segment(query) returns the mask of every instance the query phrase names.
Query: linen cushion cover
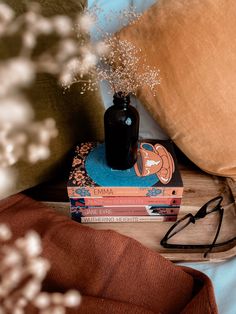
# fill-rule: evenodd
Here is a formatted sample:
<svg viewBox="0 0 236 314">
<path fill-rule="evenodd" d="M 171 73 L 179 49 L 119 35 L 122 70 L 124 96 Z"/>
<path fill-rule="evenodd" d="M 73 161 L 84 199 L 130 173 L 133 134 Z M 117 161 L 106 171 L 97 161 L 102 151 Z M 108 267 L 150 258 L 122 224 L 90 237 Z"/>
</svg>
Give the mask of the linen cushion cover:
<svg viewBox="0 0 236 314">
<path fill-rule="evenodd" d="M 236 129 L 235 125 L 236 105 L 236 90 L 235 86 L 236 76 L 236 22 L 235 18 L 236 4 L 235 0 L 196 0 L 192 1 L 184 0 L 160 0 L 143 14 L 139 21 L 123 29 L 119 33 L 120 38 L 133 42 L 137 47 L 141 48 L 142 60 L 146 58 L 151 66 L 160 68 L 161 82 L 155 97 L 145 85 L 140 89 L 139 96 L 140 100 L 148 109 L 156 120 L 185 154 L 197 165 L 207 172 L 223 176 L 229 176 L 236 179 Z"/>
<path fill-rule="evenodd" d="M 42 120 L 46 118 L 51 117 L 55 119 L 59 133 L 56 139 L 53 140 L 51 146 L 51 154 L 50 158 L 32 165 L 24 162 L 19 162 L 15 167 L 18 172 L 18 180 L 16 181 L 14 189 L 9 192 L 12 194 L 35 185 L 52 177 L 58 172 L 63 173 L 63 168 L 59 168 L 66 159 L 68 153 L 77 142 L 84 140 L 101 140 L 103 137 L 103 107 L 99 92 L 90 92 L 80 96 L 80 88 L 79 84 L 72 86 L 69 92 L 63 93 L 63 89 L 58 86 L 56 80 L 52 77 L 44 74 L 39 76 L 29 92 L 29 96 L 35 113 L 35 120 Z M 46 16 L 61 14 L 71 16 L 80 13 L 86 5 L 86 0 L 71 0 L 67 1 L 61 0 L 52 1 L 36 0 L 42 7 L 42 13 Z M 0 46 L 0 58 L 4 58 L 13 55 L 17 47 L 16 43 L 9 42 L 8 46 L 4 41 Z M 6 2 L 18 13 L 23 13 L 26 1 L 10 0 Z M 52 41 L 48 40 L 39 43 L 45 47 L 50 47 Z"/>
</svg>

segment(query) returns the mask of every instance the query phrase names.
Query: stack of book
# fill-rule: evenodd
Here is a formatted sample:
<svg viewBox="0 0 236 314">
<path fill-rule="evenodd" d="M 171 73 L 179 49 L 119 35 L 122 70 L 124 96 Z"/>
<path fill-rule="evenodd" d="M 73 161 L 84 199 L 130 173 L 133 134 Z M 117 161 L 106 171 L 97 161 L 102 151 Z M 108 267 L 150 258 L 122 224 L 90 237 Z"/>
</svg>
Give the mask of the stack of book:
<svg viewBox="0 0 236 314">
<path fill-rule="evenodd" d="M 84 223 L 109 222 L 143 222 L 166 221 L 175 221 L 179 212 L 183 191 L 183 185 L 180 173 L 178 170 L 172 142 L 170 141 L 160 141 L 146 140 L 139 143 L 137 162 L 132 169 L 124 170 L 115 170 L 107 166 L 105 158 L 105 148 L 104 143 L 87 142 L 79 144 L 76 149 L 67 188 L 70 201 L 71 213 L 72 219 Z"/>
</svg>

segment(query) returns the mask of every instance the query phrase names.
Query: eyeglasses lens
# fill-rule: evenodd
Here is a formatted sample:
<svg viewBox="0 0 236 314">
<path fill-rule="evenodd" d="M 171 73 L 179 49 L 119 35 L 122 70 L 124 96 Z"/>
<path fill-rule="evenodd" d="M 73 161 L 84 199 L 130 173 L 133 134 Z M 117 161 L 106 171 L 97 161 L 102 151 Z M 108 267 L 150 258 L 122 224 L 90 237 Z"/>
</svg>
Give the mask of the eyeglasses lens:
<svg viewBox="0 0 236 314">
<path fill-rule="evenodd" d="M 169 238 L 173 236 L 185 228 L 191 221 L 191 217 L 187 217 L 184 219 L 179 221 L 179 222 L 171 232 L 169 235 Z"/>
<path fill-rule="evenodd" d="M 209 203 L 206 208 L 206 213 L 210 213 L 214 211 L 215 209 L 220 203 L 219 199 L 215 199 L 217 200 L 213 200 L 210 202 Z"/>
</svg>

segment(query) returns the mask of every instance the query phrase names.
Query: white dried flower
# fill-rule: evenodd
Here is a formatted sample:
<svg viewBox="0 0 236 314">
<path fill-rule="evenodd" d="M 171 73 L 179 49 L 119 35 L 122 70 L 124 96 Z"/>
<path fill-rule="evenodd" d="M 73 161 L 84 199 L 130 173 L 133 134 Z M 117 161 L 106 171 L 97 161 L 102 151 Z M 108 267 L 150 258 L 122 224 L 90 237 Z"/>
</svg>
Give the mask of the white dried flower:
<svg viewBox="0 0 236 314">
<path fill-rule="evenodd" d="M 43 309 L 48 308 L 51 302 L 50 296 L 49 293 L 43 292 L 42 292 L 39 294 L 38 295 L 33 302 L 34 305 L 39 309 Z"/>
<path fill-rule="evenodd" d="M 4 257 L 2 260 L 2 264 L 5 266 L 12 266 L 17 264 L 21 262 L 22 260 L 22 258 L 18 250 L 17 250 L 13 248 L 5 248 L 4 251 L 5 256 Z M 11 237 L 11 232 L 8 236 L 8 241 Z M 9 232 L 11 231 L 9 230 L 11 229 L 7 228 Z M 1 235 L 0 238 L 1 240 Z M 1 225 L 0 227 L 1 229 Z M 1 230 L 0 232 L 1 234 Z"/>
<path fill-rule="evenodd" d="M 42 258 L 37 258 L 37 259 L 32 261 L 32 263 L 29 263 L 29 268 L 28 266 L 27 270 L 38 279 L 44 279 L 47 273 L 50 268 L 50 265 L 46 259 Z"/>
<path fill-rule="evenodd" d="M 15 268 L 16 264 L 15 263 L 14 268 L 7 272 L 7 281 L 5 281 L 5 287 L 12 289 L 13 288 L 19 283 L 22 277 L 22 270 L 20 268 L 16 267 Z M 4 282 L 3 280 L 3 284 L 4 286 Z"/>
<path fill-rule="evenodd" d="M 96 55 L 87 47 L 83 47 L 81 50 L 81 54 L 82 56 L 81 61 L 81 65 L 79 70 L 79 74 L 82 75 L 86 74 L 87 73 L 96 65 L 98 60 Z"/>
<path fill-rule="evenodd" d="M 52 18 L 52 24 L 56 33 L 62 37 L 68 36 L 71 34 L 73 27 L 73 25 L 71 19 L 68 17 L 63 15 L 59 15 Z"/>
<path fill-rule="evenodd" d="M 81 62 L 80 61 L 78 58 L 73 58 L 69 60 L 66 65 L 66 70 L 69 72 L 74 74 L 74 75 L 80 71 Z"/>
<path fill-rule="evenodd" d="M 7 61 L 0 63 L 0 96 L 4 96 L 7 94 L 13 94 L 19 89 L 23 87 L 26 87 L 30 85 L 35 76 L 35 71 L 33 63 L 25 58 L 19 57 L 18 58 L 14 58 L 10 59 Z"/>
<path fill-rule="evenodd" d="M 79 291 L 73 290 L 69 290 L 64 296 L 64 305 L 67 307 L 75 307 L 80 305 L 81 301 L 81 295 L 77 292 Z"/>
<path fill-rule="evenodd" d="M 65 314 L 66 312 L 64 307 L 62 306 L 56 306 L 53 308 L 52 309 L 50 314 Z"/>
<path fill-rule="evenodd" d="M 12 235 L 10 228 L 5 224 L 0 224 L 0 241 L 7 241 L 11 239 Z M 1 171 L 0 173 L 0 178 L 1 176 Z"/>
<path fill-rule="evenodd" d="M 5 244 L 5 246 L 0 246 L 0 313 L 24 313 L 23 309 L 30 305 L 39 310 L 39 314 L 65 313 L 65 307 L 74 307 L 78 305 L 78 300 L 82 299 L 79 293 L 75 291 L 69 291 L 64 295 L 60 293 L 49 293 L 41 292 L 42 282 L 45 277 L 46 273 L 42 276 L 38 276 L 41 268 L 44 273 L 50 263 L 39 255 L 42 251 L 41 240 L 38 234 L 33 231 L 29 231 L 25 237 L 17 239 L 13 244 Z M 2 229 L 3 239 L 7 240 L 11 237 L 10 229 L 1 223 L 0 228 L 0 235 Z M 11 261 L 9 264 L 5 265 L 7 261 Z M 17 254 L 21 258 L 15 258 Z"/>
<path fill-rule="evenodd" d="M 29 7 L 29 11 L 25 14 L 25 20 L 29 25 L 33 25 L 37 22 L 38 16 L 38 14 L 36 12 L 35 13 L 33 8 L 32 5 L 30 9 Z"/>
<path fill-rule="evenodd" d="M 32 231 L 28 231 L 26 235 L 25 234 L 24 243 L 24 249 L 27 254 L 27 256 L 32 257 L 38 256 L 38 255 L 42 253 L 41 240 L 39 236 L 36 232 Z"/>
<path fill-rule="evenodd" d="M 14 128 L 24 125 L 28 123 L 32 120 L 33 116 L 33 111 L 27 99 L 19 95 L 14 95 L 1 99 L 0 97 L 0 129 L 1 131 L 1 126 L 5 125 L 9 125 L 14 126 Z"/>
<path fill-rule="evenodd" d="M 41 160 L 45 160 L 50 156 L 50 152 L 49 148 L 44 145 L 33 144 L 29 144 L 31 145 L 28 145 L 28 155 L 27 157 L 30 163 L 35 163 Z"/>
<path fill-rule="evenodd" d="M 0 198 L 5 197 L 8 191 L 9 191 L 13 188 L 16 177 L 16 175 L 14 171 L 12 169 L 8 168 L 0 168 Z"/>
<path fill-rule="evenodd" d="M 34 31 L 38 34 L 48 35 L 52 33 L 53 31 L 53 24 L 50 19 L 40 16 L 39 16 L 34 25 Z"/>
<path fill-rule="evenodd" d="M 23 44 L 25 48 L 25 49 L 30 50 L 31 50 L 35 47 L 37 42 L 35 33 L 32 32 L 32 30 L 29 30 L 25 32 L 22 37 Z"/>
<path fill-rule="evenodd" d="M 110 50 L 109 44 L 108 46 L 105 42 L 102 41 L 100 41 L 96 43 L 94 49 L 95 47 L 95 50 L 99 57 L 100 56 L 108 55 L 108 54 Z"/>
<path fill-rule="evenodd" d="M 6 115 L 4 110 L 0 111 L 4 113 L 2 124 L 0 124 L 0 167 L 6 167 L 14 164 L 20 159 L 25 159 L 33 163 L 39 160 L 42 160 L 48 157 L 50 153 L 49 146 L 51 139 L 57 136 L 58 132 L 56 128 L 55 121 L 50 118 L 45 120 L 41 122 L 36 122 L 27 121 L 27 115 L 21 115 L 21 111 L 17 114 L 16 114 L 19 109 L 16 103 L 16 113 L 13 109 L 15 108 L 14 106 L 7 108 L 7 112 Z M 12 108 L 12 116 L 8 109 Z M 0 107 L 1 110 L 1 104 Z"/>
<path fill-rule="evenodd" d="M 136 95 L 138 88 L 145 85 L 149 87 L 153 92 L 156 85 L 160 84 L 159 74 L 159 70 L 151 67 L 145 63 L 144 59 L 141 60 L 140 54 L 140 50 L 136 47 L 130 42 L 126 40 L 121 40 L 114 36 L 106 38 L 106 43 L 110 48 L 108 53 L 103 55 L 100 59 L 101 63 L 97 67 L 97 77 L 101 80 L 106 80 L 114 92 L 118 92 L 121 91 L 125 94 L 131 94 Z"/>
<path fill-rule="evenodd" d="M 13 79 L 14 76 L 13 82 L 11 83 L 15 84 L 19 85 L 18 84 L 23 87 L 29 86 L 29 84 L 33 81 L 35 77 L 35 73 L 34 64 L 29 60 L 25 58 L 19 57 L 18 58 L 14 58 L 9 61 L 7 65 L 9 71 Z"/>
<path fill-rule="evenodd" d="M 56 305 L 61 305 L 63 302 L 63 295 L 60 293 L 52 293 L 51 296 L 51 302 Z"/>
<path fill-rule="evenodd" d="M 64 70 L 66 71 L 62 72 L 59 78 L 59 81 L 64 88 L 66 88 L 70 86 L 71 86 L 74 81 L 74 73 L 68 72 L 70 71 Z"/>
<path fill-rule="evenodd" d="M 71 39 L 64 39 L 59 43 L 58 52 L 56 55 L 56 57 L 59 62 L 63 62 L 65 61 L 72 56 L 73 56 L 77 55 L 78 49 L 77 45 L 75 40 Z"/>
<path fill-rule="evenodd" d="M 16 305 L 20 307 L 26 307 L 27 305 L 27 300 L 26 299 L 22 297 L 23 298 L 21 298 L 18 300 Z"/>
<path fill-rule="evenodd" d="M 94 16 L 87 11 L 87 12 L 78 17 L 78 19 L 77 21 L 79 30 L 86 33 L 90 33 L 89 32 L 95 24 L 96 21 Z"/>
<path fill-rule="evenodd" d="M 24 286 L 22 290 L 22 294 L 27 300 L 32 301 L 40 291 L 41 289 L 41 282 L 37 280 L 33 279 L 29 281 L 28 281 L 26 285 Z"/>
<path fill-rule="evenodd" d="M 4 3 L 0 3 L 0 24 L 4 23 L 8 23 L 14 18 L 15 14 L 15 13 L 8 5 Z"/>
<path fill-rule="evenodd" d="M 85 67 L 89 69 L 90 68 L 96 65 L 97 61 L 97 56 L 91 52 L 89 51 L 87 51 L 87 52 L 83 54 L 83 58 L 82 61 L 83 67 Z"/>
</svg>

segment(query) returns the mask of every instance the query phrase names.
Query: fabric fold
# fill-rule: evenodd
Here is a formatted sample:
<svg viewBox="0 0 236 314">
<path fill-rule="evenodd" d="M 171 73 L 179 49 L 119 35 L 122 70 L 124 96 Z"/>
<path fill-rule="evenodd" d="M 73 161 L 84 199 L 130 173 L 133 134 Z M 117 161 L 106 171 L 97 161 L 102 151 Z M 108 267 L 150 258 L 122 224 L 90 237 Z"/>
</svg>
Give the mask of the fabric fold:
<svg viewBox="0 0 236 314">
<path fill-rule="evenodd" d="M 145 247 L 135 240 L 111 230 L 97 230 L 77 223 L 41 203 L 37 202 L 22 194 L 18 194 L 0 202 L 0 222 L 8 224 L 11 228 L 15 238 L 22 236 L 29 230 L 35 230 L 42 236 L 43 254 L 51 263 L 51 267 L 43 286 L 44 291 L 65 291 L 69 289 L 78 289 L 83 296 L 80 308 L 69 313 L 147 313 L 218 313 L 215 302 L 213 288 L 208 277 L 194 270 L 184 267 L 177 266 L 165 259 L 159 254 Z"/>
</svg>

